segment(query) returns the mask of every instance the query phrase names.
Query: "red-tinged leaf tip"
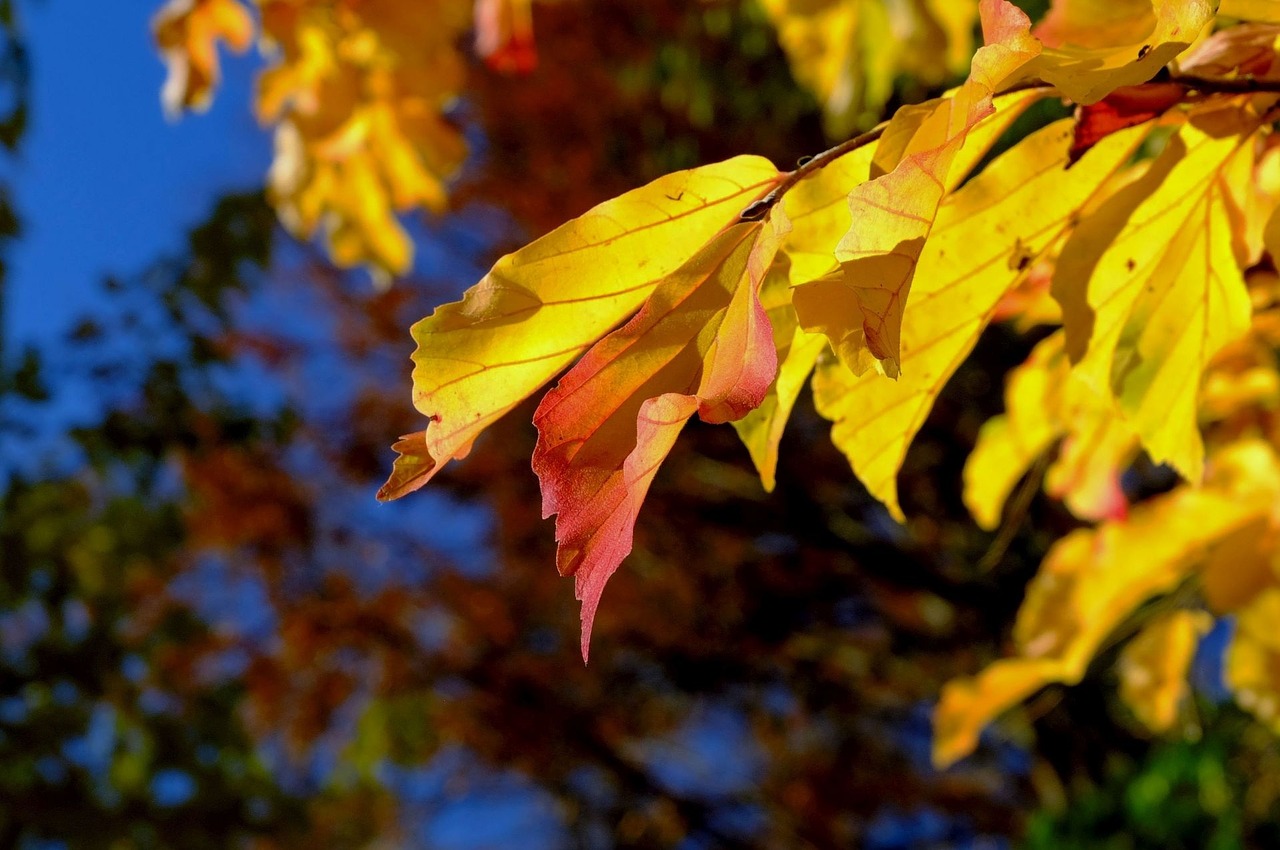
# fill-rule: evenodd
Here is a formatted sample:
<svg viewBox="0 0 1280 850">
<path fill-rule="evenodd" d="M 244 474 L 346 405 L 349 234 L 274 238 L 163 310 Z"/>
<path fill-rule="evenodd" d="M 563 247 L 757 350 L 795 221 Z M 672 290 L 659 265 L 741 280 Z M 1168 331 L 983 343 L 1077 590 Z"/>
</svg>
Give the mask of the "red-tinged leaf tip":
<svg viewBox="0 0 1280 850">
<path fill-rule="evenodd" d="M 979 9 L 984 45 L 1012 43 L 1021 38 L 1030 31 L 1031 25 L 1030 19 L 1023 10 L 1007 0 L 982 0 Z"/>
<path fill-rule="evenodd" d="M 1179 84 L 1167 83 L 1122 88 L 1095 104 L 1078 108 L 1072 146 L 1069 153 L 1069 164 L 1074 164 L 1088 150 L 1108 135 L 1154 119 L 1182 101 L 1184 90 Z"/>
<path fill-rule="evenodd" d="M 600 490 L 596 498 L 584 500 L 567 509 L 574 513 L 561 512 L 557 519 L 557 538 L 562 552 L 572 553 L 573 563 L 568 566 L 575 578 L 575 597 L 581 601 L 581 647 L 584 663 L 588 660 L 590 640 L 594 619 L 605 584 L 632 550 L 634 526 L 640 508 L 659 466 L 671 449 L 680 431 L 699 406 L 695 396 L 668 393 L 643 402 L 637 417 L 637 437 L 635 447 L 627 457 L 619 474 Z"/>
<path fill-rule="evenodd" d="M 762 402 L 776 373 L 777 356 L 769 321 L 759 298 L 759 288 L 775 254 L 786 223 L 781 219 L 737 224 L 725 228 L 679 269 L 666 278 L 635 317 L 595 345 L 544 398 L 533 418 L 539 433 L 532 464 L 542 486 L 544 516 L 556 515 L 557 566 L 562 575 L 573 575 L 582 610 L 584 659 L 603 586 L 631 551 L 635 521 L 650 484 L 686 421 L 697 411 L 707 421 L 721 422 L 740 417 Z"/>
<path fill-rule="evenodd" d="M 391 448 L 398 453 L 391 475 L 378 491 L 377 498 L 380 502 L 394 500 L 417 490 L 426 484 L 440 467 L 427 449 L 426 430 L 402 436 Z"/>
</svg>

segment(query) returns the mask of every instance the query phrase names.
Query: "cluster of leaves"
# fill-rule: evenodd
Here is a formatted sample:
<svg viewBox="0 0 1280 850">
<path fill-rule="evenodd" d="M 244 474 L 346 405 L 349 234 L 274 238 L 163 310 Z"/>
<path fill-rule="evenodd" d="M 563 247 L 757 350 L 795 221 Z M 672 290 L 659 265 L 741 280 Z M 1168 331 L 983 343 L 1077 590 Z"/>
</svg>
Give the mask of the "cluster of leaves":
<svg viewBox="0 0 1280 850">
<path fill-rule="evenodd" d="M 255 110 L 260 123 L 275 127 L 276 153 L 269 177 L 272 200 L 287 228 L 304 239 L 323 229 L 333 261 L 344 266 L 367 264 L 383 274 L 403 274 L 412 263 L 412 244 L 395 213 L 419 207 L 439 211 L 446 205 L 445 183 L 461 163 L 467 150 L 460 130 L 449 116 L 465 74 L 465 62 L 455 43 L 470 26 L 472 7 L 469 0 L 437 0 L 419 7 L 390 0 L 259 0 L 260 30 L 242 0 L 171 0 L 154 19 L 155 37 L 170 71 L 162 98 L 170 113 L 207 107 L 219 78 L 218 43 L 242 53 L 255 41 L 272 60 L 258 79 Z M 479 50 L 500 66 L 526 70 L 533 60 L 528 0 L 484 0 L 475 7 Z"/>
<path fill-rule="evenodd" d="M 1280 467 L 1274 453 L 1275 349 L 1276 160 L 1270 134 L 1280 81 L 1275 4 L 1057 1 L 1038 27 L 1007 1 L 980 3 L 984 39 L 963 85 L 943 97 L 899 110 L 892 120 L 785 173 L 750 155 L 669 175 L 603 204 L 497 263 L 481 283 L 415 326 L 414 400 L 430 426 L 396 444 L 401 456 L 382 496 L 395 498 L 425 484 L 446 461 L 464 456 L 483 429 L 568 368 L 532 417 L 540 436 L 533 455 L 545 516 L 556 514 L 559 571 L 574 576 L 582 610 L 584 655 L 603 586 L 631 549 L 634 522 L 654 475 L 689 418 L 736 424 L 768 489 L 787 417 L 811 371 L 815 403 L 860 480 L 900 519 L 896 479 L 906 451 L 942 388 L 990 321 L 1018 316 L 1026 325 L 1060 324 L 1010 380 L 1007 413 L 988 425 L 966 471 L 966 497 L 980 523 L 993 527 L 1016 480 L 1045 452 L 1056 453 L 1045 484 L 1082 518 L 1103 524 L 1069 534 L 1049 553 L 1018 618 L 1015 657 L 947 687 L 939 708 L 935 758 L 945 764 L 971 751 L 988 720 L 1050 682 L 1077 683 L 1098 651 L 1128 629 L 1141 628 L 1123 658 L 1123 694 L 1146 723 L 1161 730 L 1174 724 L 1197 639 L 1214 617 L 1240 614 L 1226 675 L 1241 704 L 1269 723 L 1280 713 L 1275 644 L 1267 629 L 1280 595 L 1273 559 Z M 1076 117 L 1039 129 L 987 163 L 987 154 L 1032 103 L 1058 97 L 1079 105 Z M 1141 452 L 1185 479 L 1174 491 L 1130 506 L 1122 477 Z M 1127 621 L 1158 595 L 1167 603 Z"/>
<path fill-rule="evenodd" d="M 1239 614 L 1226 676 L 1240 703 L 1268 724 L 1280 722 L 1279 648 L 1266 627 L 1280 608 L 1280 580 L 1272 567 L 1280 475 L 1273 412 L 1280 393 L 1274 350 L 1280 163 L 1270 133 L 1280 87 L 1280 11 L 1270 2 L 1056 2 L 1037 27 L 1010 2 L 919 4 L 895 19 L 879 4 L 846 0 L 815 4 L 764 3 L 799 79 L 815 90 L 833 131 L 861 126 L 889 100 L 899 71 L 935 84 L 968 60 L 970 29 L 980 12 L 984 41 L 963 84 L 943 97 L 900 109 L 891 120 L 786 172 L 749 155 L 668 175 L 603 204 L 499 262 L 475 288 L 415 326 L 414 402 L 431 424 L 395 445 L 401 456 L 381 495 L 393 499 L 423 485 L 449 460 L 465 456 L 480 433 L 568 368 L 534 413 L 544 515 L 556 514 L 557 564 L 583 602 L 583 656 L 604 584 L 631 550 L 635 519 L 656 472 L 689 418 L 735 424 L 768 490 L 773 488 L 782 431 L 807 378 L 834 440 L 868 490 L 901 520 L 897 478 L 908 448 L 941 391 L 991 321 L 1017 319 L 1024 328 L 1060 325 L 1010 378 L 1005 413 L 987 424 L 965 470 L 965 498 L 979 524 L 994 529 L 1018 480 L 1047 456 L 1046 490 L 1095 527 L 1072 532 L 1050 551 L 1017 619 L 1015 656 L 944 689 L 934 758 L 947 764 L 972 750 L 985 723 L 1050 682 L 1077 683 L 1100 650 L 1135 632 L 1121 660 L 1122 694 L 1143 722 L 1160 731 L 1176 724 L 1194 648 L 1215 617 Z M 398 4 L 261 0 L 262 40 L 279 58 L 259 82 L 259 117 L 278 126 L 272 198 L 288 226 L 306 236 L 324 223 L 335 260 L 400 272 L 410 264 L 410 245 L 393 211 L 444 204 L 444 183 L 464 154 L 447 112 L 461 85 L 456 41 L 474 12 L 480 49 L 498 66 L 526 70 L 533 61 L 528 3 L 437 4 L 411 13 Z M 172 72 L 165 99 L 174 108 L 204 104 L 217 77 L 216 41 L 247 48 L 254 24 L 238 0 L 174 0 L 156 21 Z M 1124 490 L 1124 476 L 1143 452 L 1185 480 L 1171 492 L 1137 502 Z M 1078 104 L 1077 116 L 1038 130 L 992 158 L 1026 110 L 1050 97 Z"/>
</svg>

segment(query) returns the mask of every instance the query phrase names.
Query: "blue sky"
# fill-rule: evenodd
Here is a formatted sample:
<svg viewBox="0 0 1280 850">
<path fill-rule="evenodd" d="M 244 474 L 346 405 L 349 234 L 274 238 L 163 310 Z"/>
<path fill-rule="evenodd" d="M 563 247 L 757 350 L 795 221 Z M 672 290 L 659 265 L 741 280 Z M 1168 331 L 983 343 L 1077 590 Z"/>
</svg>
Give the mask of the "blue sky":
<svg viewBox="0 0 1280 850">
<path fill-rule="evenodd" d="M 180 249 L 186 229 L 203 220 L 217 197 L 229 190 L 260 186 L 271 157 L 271 136 L 256 125 L 249 106 L 256 56 L 229 57 L 223 86 L 210 112 L 169 122 L 158 103 L 165 70 L 150 40 L 150 17 L 161 3 L 56 2 L 22 5 L 33 69 L 31 122 L 15 164 L 5 170 L 12 175 L 16 206 L 26 228 L 11 252 L 6 337 L 15 348 L 25 342 L 48 343 L 93 306 L 104 274 L 131 275 L 165 252 Z"/>
</svg>

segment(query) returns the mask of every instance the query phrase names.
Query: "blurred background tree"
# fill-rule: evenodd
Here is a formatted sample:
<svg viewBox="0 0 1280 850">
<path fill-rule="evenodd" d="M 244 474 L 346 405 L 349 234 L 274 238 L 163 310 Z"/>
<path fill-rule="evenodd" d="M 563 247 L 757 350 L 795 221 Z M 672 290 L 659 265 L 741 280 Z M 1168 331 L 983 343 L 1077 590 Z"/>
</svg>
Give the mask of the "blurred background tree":
<svg viewBox="0 0 1280 850">
<path fill-rule="evenodd" d="M 538 517 L 528 410 L 495 426 L 468 460 L 411 500 L 380 506 L 372 498 L 389 465 L 388 438 L 419 427 L 408 400 L 408 324 L 471 284 L 499 253 L 622 191 L 668 171 L 752 150 L 784 163 L 823 147 L 832 107 L 798 86 L 764 7 L 748 2 L 584 0 L 536 5 L 537 69 L 504 75 L 459 48 L 462 100 L 448 116 L 472 148 L 438 213 L 398 218 L 419 253 L 389 289 L 342 269 L 342 235 L 322 246 L 286 234 L 263 191 L 227 193 L 166 257 L 106 280 L 91 309 L 56 336 L 0 350 L 0 846 L 25 848 L 378 847 L 714 848 L 1269 847 L 1278 843 L 1275 738 L 1234 710 L 1203 700 L 1190 743 L 1143 740 L 1103 674 L 1068 693 L 1054 689 L 984 740 L 976 756 L 943 773 L 929 767 L 929 707 L 942 683 L 999 655 L 1026 582 L 1050 542 L 1075 523 L 1058 505 L 1027 489 L 1015 534 L 979 532 L 960 500 L 960 467 L 983 420 L 999 410 L 1002 378 L 1036 340 L 996 329 L 952 381 L 908 457 L 901 484 L 910 523 L 900 528 L 857 484 L 806 401 L 794 417 L 773 496 L 764 497 L 732 432 L 693 426 L 655 482 L 628 566 L 611 584 L 588 670 L 579 661 L 577 603 L 554 571 L 552 528 Z M 41 114 L 30 81 L 68 71 L 28 59 L 17 10 L 1 4 L 0 87 L 8 93 L 0 134 L 18 176 L 26 114 Z M 952 81 L 938 64 L 882 77 L 834 122 L 854 125 Z M 23 238 L 7 188 L 0 196 L 0 252 Z M 1197 669 L 1211 693 L 1216 676 L 1211 635 Z M 1135 492 L 1169 486 L 1154 468 L 1133 477 Z"/>
</svg>

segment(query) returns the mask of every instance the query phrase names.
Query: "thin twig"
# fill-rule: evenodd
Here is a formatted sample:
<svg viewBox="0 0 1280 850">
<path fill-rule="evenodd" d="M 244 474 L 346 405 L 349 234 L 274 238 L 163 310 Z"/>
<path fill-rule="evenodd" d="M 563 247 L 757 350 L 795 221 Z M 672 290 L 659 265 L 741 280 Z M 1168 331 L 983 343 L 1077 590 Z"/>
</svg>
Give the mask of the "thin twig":
<svg viewBox="0 0 1280 850">
<path fill-rule="evenodd" d="M 786 174 L 782 181 L 767 194 L 747 206 L 739 215 L 739 221 L 759 221 L 789 191 L 802 181 L 812 176 L 837 159 L 879 140 L 892 119 L 882 122 L 867 132 L 846 140 L 820 153 L 801 161 L 796 169 Z M 1209 95 L 1218 94 L 1231 95 L 1265 93 L 1280 93 L 1280 80 L 1261 79 L 1246 77 L 1227 79 L 1179 75 L 1125 88 L 1141 89 L 1149 86 L 1175 84 L 1189 90 Z M 999 97 L 1034 90 L 1053 91 L 1054 85 L 1038 80 L 1031 80 L 1015 85 L 994 96 Z"/>
</svg>

